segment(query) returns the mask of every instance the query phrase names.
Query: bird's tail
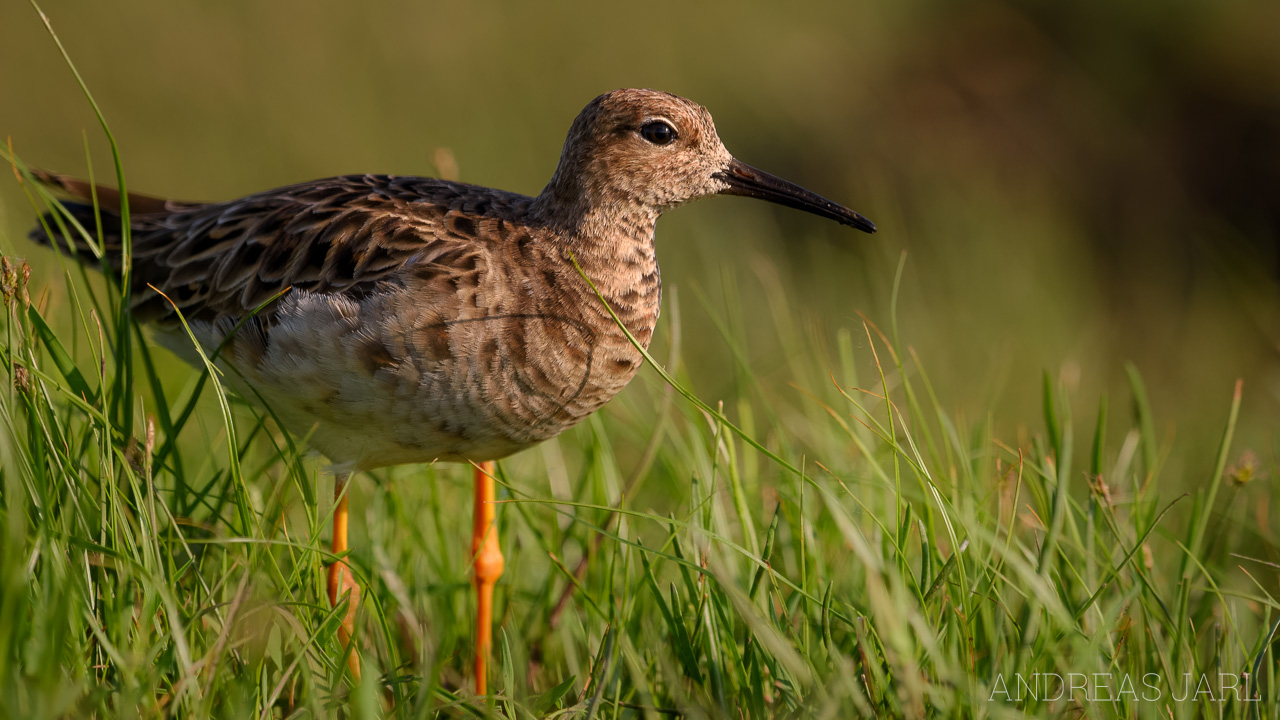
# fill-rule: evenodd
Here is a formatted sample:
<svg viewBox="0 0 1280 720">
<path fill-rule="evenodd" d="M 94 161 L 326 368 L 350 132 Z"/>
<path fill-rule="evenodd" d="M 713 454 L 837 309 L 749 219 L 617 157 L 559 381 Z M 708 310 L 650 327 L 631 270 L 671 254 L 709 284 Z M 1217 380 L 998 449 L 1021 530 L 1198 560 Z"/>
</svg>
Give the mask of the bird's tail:
<svg viewBox="0 0 1280 720">
<path fill-rule="evenodd" d="M 55 208 L 43 214 L 40 222 L 27 234 L 30 239 L 40 244 L 82 253 L 92 253 L 91 238 L 94 244 L 99 242 L 108 265 L 118 270 L 122 263 L 122 199 L 118 190 L 60 174 L 32 168 L 31 175 L 40 183 L 71 197 L 60 202 L 66 213 Z M 132 192 L 128 196 L 131 229 L 136 232 L 144 232 L 155 227 L 158 219 L 189 205 Z"/>
</svg>

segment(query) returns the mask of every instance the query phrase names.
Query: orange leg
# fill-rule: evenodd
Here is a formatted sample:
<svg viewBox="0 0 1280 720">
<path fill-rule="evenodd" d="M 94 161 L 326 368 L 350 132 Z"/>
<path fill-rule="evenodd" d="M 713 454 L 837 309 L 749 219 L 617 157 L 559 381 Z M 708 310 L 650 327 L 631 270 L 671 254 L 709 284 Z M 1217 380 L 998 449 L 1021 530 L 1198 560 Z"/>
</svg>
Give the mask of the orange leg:
<svg viewBox="0 0 1280 720">
<path fill-rule="evenodd" d="M 351 646 L 354 633 L 354 624 L 361 591 L 347 563 L 343 559 L 330 565 L 328 571 L 328 593 L 332 606 L 337 607 L 343 595 L 349 593 L 347 609 L 339 630 L 339 637 L 345 650 Z M 335 477 L 334 494 L 337 505 L 333 517 L 332 554 L 337 555 L 348 550 L 348 502 L 344 489 L 349 478 L 346 473 Z M 349 669 L 354 680 L 359 681 L 361 676 L 359 658 L 356 650 L 352 647 L 348 656 Z"/>
<path fill-rule="evenodd" d="M 487 666 L 492 644 L 492 602 L 494 585 L 504 570 L 504 559 L 499 546 L 495 516 L 495 500 L 494 465 L 491 461 L 477 464 L 474 475 L 474 513 L 472 545 L 473 564 L 473 579 L 477 592 L 477 612 L 475 674 L 476 692 L 480 695 L 486 694 L 487 676 Z"/>
</svg>

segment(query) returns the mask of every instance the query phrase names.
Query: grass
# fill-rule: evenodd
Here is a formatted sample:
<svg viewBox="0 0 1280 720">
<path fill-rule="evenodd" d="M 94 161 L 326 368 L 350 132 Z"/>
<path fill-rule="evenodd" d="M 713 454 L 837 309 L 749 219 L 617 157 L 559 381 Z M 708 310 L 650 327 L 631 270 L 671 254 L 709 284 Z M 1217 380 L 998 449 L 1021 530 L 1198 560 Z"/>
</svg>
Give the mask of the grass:
<svg viewBox="0 0 1280 720">
<path fill-rule="evenodd" d="M 785 294 L 772 292 L 773 330 L 789 353 L 788 375 L 800 392 L 784 392 L 754 372 L 739 318 L 702 296 L 693 311 L 669 296 L 662 333 L 669 341 L 632 389 L 578 429 L 499 465 L 504 502 L 498 513 L 508 571 L 498 585 L 492 696 L 469 693 L 473 603 L 469 579 L 470 468 L 441 465 L 399 468 L 358 476 L 352 485 L 354 569 L 365 590 L 359 625 L 365 681 L 351 682 L 324 591 L 332 477 L 262 412 L 225 393 L 216 373 L 177 367 L 128 316 L 119 284 L 86 273 L 94 258 L 62 258 L 50 286 L 31 287 L 24 262 L 6 258 L 0 272 L 4 305 L 0 526 L 0 707 L 8 717 L 570 717 L 1113 717 L 1275 717 L 1275 536 L 1265 500 L 1278 490 L 1274 462 L 1237 453 L 1232 443 L 1244 390 L 1222 393 L 1219 449 L 1211 463 L 1179 462 L 1179 445 L 1161 436 L 1137 370 L 1123 403 L 1071 397 L 1046 374 L 1041 419 L 965 418 L 948 411 L 891 313 L 836 332 L 833 351 L 794 325 Z M 680 346 L 680 317 L 706 313 L 731 351 L 742 398 L 726 408 L 691 393 Z M 34 211 L 52 201 L 26 179 Z M 9 255 L 26 254 L 21 241 L 7 240 Z M 1086 421 L 1072 413 L 1072 402 L 1091 408 Z"/>
</svg>

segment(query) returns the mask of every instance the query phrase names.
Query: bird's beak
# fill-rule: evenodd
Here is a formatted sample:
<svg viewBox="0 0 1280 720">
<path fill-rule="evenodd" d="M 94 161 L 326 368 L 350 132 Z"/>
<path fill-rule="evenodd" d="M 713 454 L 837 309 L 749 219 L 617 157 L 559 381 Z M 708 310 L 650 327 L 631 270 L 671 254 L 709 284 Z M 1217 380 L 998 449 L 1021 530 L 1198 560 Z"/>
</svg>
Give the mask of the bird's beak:
<svg viewBox="0 0 1280 720">
<path fill-rule="evenodd" d="M 737 195 L 761 199 L 814 214 L 869 233 L 877 232 L 875 225 L 866 218 L 855 212 L 790 182 L 740 162 L 734 158 L 727 167 L 713 176 L 729 185 L 720 194 Z"/>
</svg>

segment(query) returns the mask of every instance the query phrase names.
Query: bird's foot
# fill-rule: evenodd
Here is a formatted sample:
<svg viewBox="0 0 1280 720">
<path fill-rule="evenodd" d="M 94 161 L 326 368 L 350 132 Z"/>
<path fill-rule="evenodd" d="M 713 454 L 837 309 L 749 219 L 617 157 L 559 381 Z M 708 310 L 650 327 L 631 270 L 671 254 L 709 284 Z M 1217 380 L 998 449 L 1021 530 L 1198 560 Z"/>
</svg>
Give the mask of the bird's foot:
<svg viewBox="0 0 1280 720">
<path fill-rule="evenodd" d="M 328 592 L 331 605 L 337 608 L 343 597 L 347 596 L 347 606 L 339 628 L 339 636 L 345 651 L 349 651 L 348 664 L 354 680 L 360 680 L 360 665 L 357 652 L 352 645 L 356 617 L 361 591 L 348 564 L 344 561 L 339 561 L 330 565 L 328 571 Z"/>
</svg>

